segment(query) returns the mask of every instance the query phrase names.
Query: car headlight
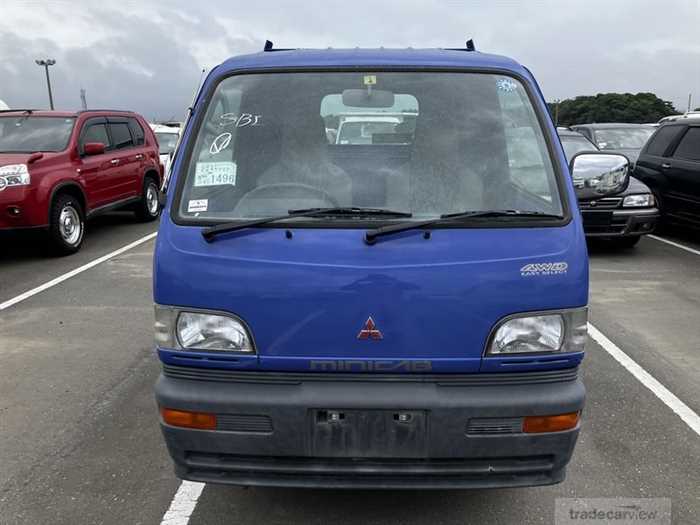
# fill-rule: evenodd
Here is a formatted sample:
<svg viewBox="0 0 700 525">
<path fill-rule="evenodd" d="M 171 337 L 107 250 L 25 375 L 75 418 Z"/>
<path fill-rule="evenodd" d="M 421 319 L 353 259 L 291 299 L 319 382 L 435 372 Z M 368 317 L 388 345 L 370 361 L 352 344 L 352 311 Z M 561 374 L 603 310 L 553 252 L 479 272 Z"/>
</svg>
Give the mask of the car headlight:
<svg viewBox="0 0 700 525">
<path fill-rule="evenodd" d="M 26 164 L 15 164 L 0 167 L 0 178 L 3 178 L 5 183 L 3 186 L 9 186 L 30 185 L 30 175 Z"/>
<path fill-rule="evenodd" d="M 155 310 L 155 341 L 158 346 L 171 349 L 209 351 L 218 351 L 248 353 L 254 353 L 254 348 L 251 337 L 244 323 L 234 315 L 183 310 L 156 305 Z"/>
<path fill-rule="evenodd" d="M 492 334 L 487 350 L 487 355 L 502 355 L 532 353 L 555 352 L 578 352 L 583 351 L 587 335 L 587 308 L 511 316 L 500 322 Z"/>
<path fill-rule="evenodd" d="M 623 201 L 623 207 L 650 207 L 655 205 L 655 200 L 653 194 L 639 194 L 637 195 L 630 195 L 625 197 Z"/>
</svg>

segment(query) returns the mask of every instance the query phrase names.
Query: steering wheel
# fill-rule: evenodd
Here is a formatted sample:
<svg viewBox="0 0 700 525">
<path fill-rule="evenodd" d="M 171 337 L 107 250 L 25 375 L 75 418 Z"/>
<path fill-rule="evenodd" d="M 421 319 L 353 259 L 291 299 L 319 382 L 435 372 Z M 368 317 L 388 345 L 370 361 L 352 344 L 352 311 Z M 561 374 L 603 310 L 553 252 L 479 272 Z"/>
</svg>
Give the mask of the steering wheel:
<svg viewBox="0 0 700 525">
<path fill-rule="evenodd" d="M 254 211 L 254 207 L 249 202 L 255 199 L 261 199 L 266 197 L 271 198 L 284 196 L 289 199 L 300 198 L 295 196 L 298 189 L 301 193 L 300 197 L 307 198 L 312 195 L 326 203 L 322 207 L 339 207 L 339 201 L 323 189 L 304 184 L 290 182 L 288 183 L 272 183 L 259 186 L 249 191 L 243 195 L 233 210 L 236 215 L 245 216 L 247 207 Z M 288 209 L 295 206 L 286 206 L 286 209 L 282 213 L 286 213 Z"/>
</svg>

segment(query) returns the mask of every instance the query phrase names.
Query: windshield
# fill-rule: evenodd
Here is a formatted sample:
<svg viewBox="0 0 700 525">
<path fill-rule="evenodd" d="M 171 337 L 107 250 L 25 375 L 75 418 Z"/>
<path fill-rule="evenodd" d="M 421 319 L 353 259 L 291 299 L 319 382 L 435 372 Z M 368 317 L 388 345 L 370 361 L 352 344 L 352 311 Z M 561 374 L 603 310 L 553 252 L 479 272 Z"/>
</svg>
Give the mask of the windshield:
<svg viewBox="0 0 700 525">
<path fill-rule="evenodd" d="M 585 152 L 598 151 L 597 147 L 584 137 L 568 136 L 560 136 L 560 137 L 567 161 L 570 161 L 573 156 L 580 152 Z"/>
<path fill-rule="evenodd" d="M 599 148 L 605 150 L 630 149 L 640 150 L 644 146 L 648 139 L 653 133 L 655 129 L 651 127 L 641 127 L 637 128 L 623 128 L 601 129 L 594 132 L 596 142 Z"/>
<path fill-rule="evenodd" d="M 396 72 L 323 72 L 315 73 L 279 73 L 235 75 L 222 80 L 214 92 L 197 133 L 177 206 L 180 217 L 198 221 L 249 219 L 285 214 L 291 209 L 346 206 L 381 208 L 411 213 L 414 221 L 470 210 L 515 209 L 562 215 L 562 208 L 553 169 L 541 128 L 524 87 L 512 77 L 478 73 Z M 334 218 L 318 217 L 303 220 L 328 221 Z M 357 222 L 381 219 L 363 216 Z"/>
<path fill-rule="evenodd" d="M 159 144 L 159 154 L 164 155 L 168 155 L 171 153 L 173 153 L 176 146 L 179 135 L 177 133 L 163 132 L 156 132 L 155 134 Z"/>
<path fill-rule="evenodd" d="M 76 118 L 68 117 L 36 117 L 28 115 L 22 116 L 0 116 L 0 153 L 7 153 L 58 152 L 63 150 L 67 147 Z"/>
</svg>

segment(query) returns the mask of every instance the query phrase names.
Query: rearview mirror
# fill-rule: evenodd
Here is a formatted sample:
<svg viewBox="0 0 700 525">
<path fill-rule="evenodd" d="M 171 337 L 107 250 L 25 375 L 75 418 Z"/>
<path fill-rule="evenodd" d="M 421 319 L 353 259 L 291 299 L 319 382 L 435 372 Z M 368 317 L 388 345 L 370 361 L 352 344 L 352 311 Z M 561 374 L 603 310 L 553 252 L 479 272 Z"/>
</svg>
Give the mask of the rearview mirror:
<svg viewBox="0 0 700 525">
<path fill-rule="evenodd" d="M 394 106 L 394 93 L 390 91 L 374 89 L 347 89 L 342 92 L 342 101 L 344 105 L 349 107 L 372 108 L 386 108 Z"/>
<path fill-rule="evenodd" d="M 87 156 L 103 154 L 105 151 L 105 144 L 98 142 L 91 142 L 89 143 L 85 143 L 83 147 L 83 153 Z"/>
<path fill-rule="evenodd" d="M 624 191 L 629 183 L 630 162 L 624 155 L 594 152 L 596 153 L 580 153 L 574 156 L 570 163 L 570 170 L 576 192 L 578 198 L 598 198 Z"/>
</svg>

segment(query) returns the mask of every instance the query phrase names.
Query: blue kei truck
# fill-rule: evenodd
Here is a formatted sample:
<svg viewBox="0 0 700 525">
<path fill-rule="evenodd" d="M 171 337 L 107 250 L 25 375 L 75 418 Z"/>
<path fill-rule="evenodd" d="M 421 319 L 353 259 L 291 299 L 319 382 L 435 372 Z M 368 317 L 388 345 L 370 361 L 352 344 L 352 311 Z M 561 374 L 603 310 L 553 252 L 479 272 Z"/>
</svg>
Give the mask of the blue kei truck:
<svg viewBox="0 0 700 525">
<path fill-rule="evenodd" d="M 587 250 L 575 193 L 602 196 L 623 190 L 629 179 L 626 157 L 586 152 L 567 162 L 539 88 L 529 70 L 511 59 L 476 52 L 470 42 L 465 49 L 371 49 L 275 50 L 269 42 L 263 52 L 229 59 L 209 72 L 191 108 L 162 198 L 164 206 L 154 255 L 155 340 L 163 370 L 155 388 L 162 430 L 178 476 L 188 480 L 239 485 L 354 488 L 470 488 L 545 485 L 562 481 L 579 432 L 585 392 L 579 373 L 587 335 L 588 269 Z"/>
</svg>

